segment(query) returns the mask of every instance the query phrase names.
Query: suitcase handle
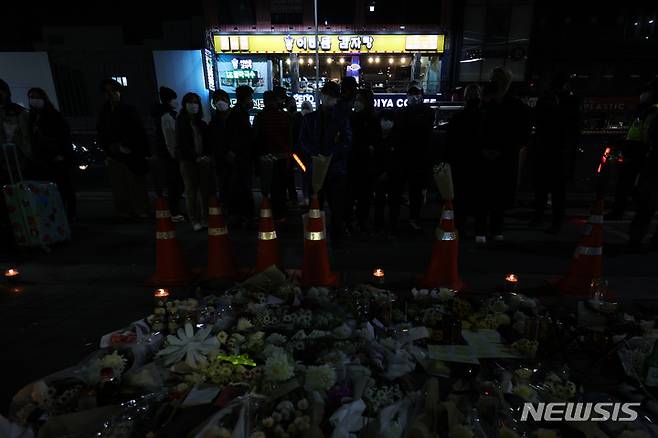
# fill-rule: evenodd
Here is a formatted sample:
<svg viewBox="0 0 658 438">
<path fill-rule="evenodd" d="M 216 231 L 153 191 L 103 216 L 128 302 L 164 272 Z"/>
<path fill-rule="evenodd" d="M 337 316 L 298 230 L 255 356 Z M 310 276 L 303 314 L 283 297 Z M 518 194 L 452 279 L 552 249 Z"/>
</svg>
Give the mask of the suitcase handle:
<svg viewBox="0 0 658 438">
<path fill-rule="evenodd" d="M 18 147 L 14 144 L 10 143 L 2 144 L 2 148 L 11 183 L 12 185 L 23 182 L 23 177 L 21 169 L 17 151 Z M 16 165 L 16 169 L 18 177 L 18 180 L 15 179 L 12 169 L 12 166 L 9 159 L 8 149 L 11 149 L 13 152 L 14 160 Z"/>
</svg>

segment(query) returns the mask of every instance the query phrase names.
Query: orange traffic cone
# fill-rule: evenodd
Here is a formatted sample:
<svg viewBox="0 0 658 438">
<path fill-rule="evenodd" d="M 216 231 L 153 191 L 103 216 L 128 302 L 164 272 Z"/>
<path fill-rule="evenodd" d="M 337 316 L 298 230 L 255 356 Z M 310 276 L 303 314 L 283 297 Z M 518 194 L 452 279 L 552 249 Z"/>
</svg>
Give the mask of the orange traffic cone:
<svg viewBox="0 0 658 438">
<path fill-rule="evenodd" d="M 237 272 L 233 255 L 231 243 L 228 234 L 228 230 L 225 224 L 221 208 L 215 196 L 210 195 L 209 200 L 208 227 L 208 263 L 205 275 L 206 278 L 223 278 L 232 279 L 237 277 Z"/>
<path fill-rule="evenodd" d="M 257 248 L 256 272 L 261 272 L 273 265 L 280 266 L 280 261 L 278 243 L 277 237 L 272 216 L 272 211 L 267 197 L 263 196 L 260 211 L 260 219 Z"/>
<path fill-rule="evenodd" d="M 431 260 L 426 275 L 420 279 L 419 286 L 426 288 L 431 288 L 444 287 L 457 290 L 465 288 L 458 272 L 458 235 L 454 223 L 454 213 L 451 201 L 445 201 L 440 224 L 436 230 L 437 239 L 434 245 Z"/>
<path fill-rule="evenodd" d="M 311 201 L 311 207 L 308 213 L 304 218 L 305 237 L 304 244 L 304 252 L 302 270 L 300 284 L 303 287 L 318 286 L 335 286 L 337 282 L 337 275 L 330 270 L 327 246 L 325 235 L 324 217 L 320 209 L 317 195 L 313 195 Z"/>
<path fill-rule="evenodd" d="M 146 283 L 158 286 L 178 286 L 187 284 L 193 277 L 185 265 L 180 244 L 176 238 L 174 226 L 171 220 L 171 215 L 166 202 L 163 197 L 158 197 L 156 201 L 156 271 Z"/>
<path fill-rule="evenodd" d="M 568 295 L 583 296 L 589 296 L 592 280 L 600 278 L 602 274 L 603 219 L 603 200 L 596 200 L 591 209 L 591 214 L 588 223 L 585 227 L 583 234 L 573 256 L 569 272 L 565 277 L 558 281 L 557 286 L 561 292 Z"/>
</svg>

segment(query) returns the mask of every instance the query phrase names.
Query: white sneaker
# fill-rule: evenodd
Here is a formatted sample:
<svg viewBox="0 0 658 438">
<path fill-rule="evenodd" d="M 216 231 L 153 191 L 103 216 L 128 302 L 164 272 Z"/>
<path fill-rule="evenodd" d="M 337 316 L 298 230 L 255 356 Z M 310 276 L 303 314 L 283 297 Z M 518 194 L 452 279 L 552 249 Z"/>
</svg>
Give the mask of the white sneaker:
<svg viewBox="0 0 658 438">
<path fill-rule="evenodd" d="M 197 222 L 193 224 L 193 231 L 197 232 L 203 229 L 203 228 L 202 224 Z"/>
<path fill-rule="evenodd" d="M 487 240 L 486 236 L 482 235 L 477 235 L 479 236 L 475 236 L 475 242 L 478 244 L 486 244 Z"/>
<path fill-rule="evenodd" d="M 499 242 L 504 241 L 504 235 L 500 234 L 501 235 L 497 235 L 493 236 L 494 241 L 498 241 Z"/>
<path fill-rule="evenodd" d="M 171 219 L 173 223 L 181 223 L 185 221 L 185 220 L 184 216 L 179 214 L 179 215 L 172 216 Z"/>
</svg>

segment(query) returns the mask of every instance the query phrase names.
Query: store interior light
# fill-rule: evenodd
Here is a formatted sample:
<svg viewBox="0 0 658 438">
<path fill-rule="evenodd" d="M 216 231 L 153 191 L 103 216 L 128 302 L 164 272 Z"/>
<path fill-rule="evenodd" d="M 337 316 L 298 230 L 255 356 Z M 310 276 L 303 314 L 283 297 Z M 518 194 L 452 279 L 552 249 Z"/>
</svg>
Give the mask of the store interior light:
<svg viewBox="0 0 658 438">
<path fill-rule="evenodd" d="M 307 63 L 308 64 L 310 65 L 313 64 L 313 60 L 312 58 L 308 58 Z"/>
<path fill-rule="evenodd" d="M 344 64 L 345 60 L 342 56 L 340 59 L 339 57 L 339 62 L 340 64 Z"/>
<path fill-rule="evenodd" d="M 394 58 L 389 58 L 389 64 L 394 64 Z"/>
<path fill-rule="evenodd" d="M 654 23 L 654 19 L 650 19 L 649 22 L 649 24 L 653 24 Z"/>
<path fill-rule="evenodd" d="M 290 65 L 291 64 L 291 60 L 289 58 L 285 60 L 286 64 Z"/>
<path fill-rule="evenodd" d="M 329 65 L 330 64 L 334 61 L 333 60 L 330 56 L 329 59 L 328 57 L 326 61 Z"/>
<path fill-rule="evenodd" d="M 375 60 L 376 63 L 379 63 L 380 61 L 380 57 L 376 57 Z"/>
<path fill-rule="evenodd" d="M 369 63 L 373 63 L 374 62 L 374 58 L 373 57 L 369 57 L 368 60 Z"/>
<path fill-rule="evenodd" d="M 400 63 L 402 64 L 405 64 L 407 62 L 405 57 L 403 57 L 400 59 Z"/>
<path fill-rule="evenodd" d="M 369 11 L 371 12 L 375 12 L 375 5 L 373 4 L 372 3 L 369 7 Z"/>
<path fill-rule="evenodd" d="M 639 22 L 635 22 L 634 25 L 634 26 L 638 26 L 639 24 Z"/>
<path fill-rule="evenodd" d="M 300 65 L 303 65 L 305 61 L 304 62 L 304 58 L 299 58 L 299 59 L 298 61 Z"/>
</svg>

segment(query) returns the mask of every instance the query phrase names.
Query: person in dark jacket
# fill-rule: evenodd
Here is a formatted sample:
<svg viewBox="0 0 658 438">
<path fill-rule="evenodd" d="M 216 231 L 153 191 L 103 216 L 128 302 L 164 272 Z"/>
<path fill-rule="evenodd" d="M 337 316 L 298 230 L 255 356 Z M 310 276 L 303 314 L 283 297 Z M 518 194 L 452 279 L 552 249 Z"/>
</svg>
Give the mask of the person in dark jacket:
<svg viewBox="0 0 658 438">
<path fill-rule="evenodd" d="M 431 171 L 430 150 L 434 118 L 433 112 L 429 106 L 423 103 L 423 92 L 421 87 L 415 83 L 408 88 L 407 99 L 407 105 L 401 113 L 399 122 L 401 131 L 405 137 L 403 158 L 404 162 L 404 183 L 408 184 L 409 206 L 409 224 L 411 228 L 417 231 L 421 229 L 419 223 L 423 197 L 423 191 Z"/>
<path fill-rule="evenodd" d="M 493 73 L 491 82 L 485 85 L 483 96 L 483 142 L 475 161 L 478 174 L 482 185 L 478 190 L 475 230 L 476 243 L 486 243 L 488 233 L 496 241 L 504 241 L 504 211 L 513 204 L 516 190 L 519 152 L 522 146 L 527 140 L 530 126 L 527 108 L 521 101 L 508 94 L 512 74 L 498 67 Z"/>
<path fill-rule="evenodd" d="M 253 125 L 256 155 L 257 155 L 263 193 L 271 198 L 274 219 L 284 219 L 286 212 L 286 193 L 287 173 L 290 166 L 290 158 L 291 132 L 289 115 L 284 111 L 280 105 L 281 98 L 277 96 L 274 91 L 266 91 L 263 96 L 264 109 L 255 116 Z"/>
<path fill-rule="evenodd" d="M 26 161 L 32 158 L 30 139 L 29 121 L 28 112 L 20 105 L 12 101 L 10 87 L 4 80 L 0 79 L 0 144 L 11 143 L 16 145 L 18 150 L 19 158 L 23 168 Z"/>
<path fill-rule="evenodd" d="M 183 192 L 183 181 L 180 172 L 180 167 L 175 155 L 176 148 L 175 127 L 177 115 L 177 93 L 170 88 L 163 86 L 159 88 L 159 97 L 160 101 L 153 112 L 155 131 L 154 151 L 153 155 L 157 160 L 161 170 L 155 184 L 160 195 L 164 185 L 167 190 L 167 196 L 172 222 L 180 222 L 184 221 L 180 205 Z"/>
<path fill-rule="evenodd" d="M 122 218 L 132 217 L 148 218 L 148 199 L 145 181 L 145 177 L 149 170 L 146 157 L 149 150 L 147 135 L 141 120 L 135 107 L 125 103 L 121 100 L 122 87 L 116 80 L 108 79 L 101 83 L 101 91 L 105 94 L 106 102 L 99 113 L 97 128 L 99 145 L 106 154 L 116 214 Z"/>
<path fill-rule="evenodd" d="M 350 202 L 346 209 L 346 220 L 350 220 L 354 203 L 358 230 L 363 233 L 369 232 L 369 212 L 373 197 L 375 170 L 374 156 L 376 143 L 379 137 L 380 124 L 374 108 L 374 95 L 371 90 L 359 90 L 356 95 L 353 111 L 350 120 L 352 132 L 352 145 L 349 162 L 348 173 L 348 179 L 350 198 Z"/>
<path fill-rule="evenodd" d="M 579 122 L 579 104 L 576 98 L 568 91 L 566 75 L 556 75 L 548 91 L 539 98 L 534 109 L 535 140 L 531 154 L 534 163 L 533 172 L 535 187 L 535 210 L 532 225 L 540 225 L 543 220 L 544 212 L 549 193 L 551 195 L 553 215 L 551 226 L 546 232 L 557 233 L 561 228 L 564 220 L 566 204 L 566 182 L 569 176 L 573 154 L 576 148 Z"/>
<path fill-rule="evenodd" d="M 286 109 L 290 120 L 291 138 L 291 152 L 297 155 L 300 160 L 301 148 L 299 143 L 299 139 L 303 115 L 297 108 L 297 102 L 292 96 L 288 96 L 286 100 Z M 301 170 L 296 162 L 291 162 L 287 175 L 287 184 L 286 188 L 287 192 L 287 199 L 294 205 L 298 203 L 297 186 L 297 176 Z"/>
<path fill-rule="evenodd" d="M 474 158 L 480 151 L 483 142 L 482 131 L 483 117 L 481 107 L 481 90 L 478 84 L 469 84 L 464 91 L 464 108 L 453 116 L 449 121 L 446 142 L 446 160 L 451 165 L 454 193 L 453 207 L 455 212 L 455 224 L 462 238 L 466 235 L 465 227 L 468 216 L 473 214 L 476 206 L 474 201 L 476 196 L 474 189 L 479 179 L 474 162 Z"/>
<path fill-rule="evenodd" d="M 326 198 L 331 211 L 331 232 L 334 243 L 340 242 L 343 236 L 344 228 L 344 215 L 347 181 L 347 163 L 352 141 L 352 135 L 348 116 L 338 104 L 340 89 L 337 83 L 327 82 L 321 90 L 321 105 L 318 109 L 304 117 L 300 137 L 301 146 L 306 156 L 311 157 L 319 155 L 332 157 L 323 186 L 318 194 L 321 204 Z M 312 165 L 309 169 L 312 173 Z"/>
<path fill-rule="evenodd" d="M 37 174 L 35 175 L 38 179 L 55 182 L 62 197 L 69 221 L 76 217 L 76 197 L 73 182 L 74 162 L 72 140 L 68 123 L 58 110 L 54 107 L 44 90 L 40 88 L 33 88 L 28 91 L 28 96 L 30 109 L 29 114 L 29 121 L 33 159 Z"/>
<path fill-rule="evenodd" d="M 217 172 L 217 177 L 220 202 L 225 203 L 229 197 L 228 189 L 230 184 L 230 166 L 225 160 L 225 154 L 223 153 L 226 148 L 227 136 L 226 129 L 226 124 L 229 113 L 230 103 L 228 92 L 217 88 L 212 95 L 212 102 L 215 109 L 209 124 L 209 138 L 212 154 Z"/>
<path fill-rule="evenodd" d="M 358 88 L 358 84 L 356 80 L 353 76 L 344 76 L 341 81 L 340 88 L 340 92 L 339 105 L 345 113 L 349 113 L 352 111 L 356 99 Z"/>
<path fill-rule="evenodd" d="M 385 226 L 385 211 L 387 204 L 389 209 L 389 236 L 396 236 L 398 232 L 398 225 L 403 184 L 404 170 L 402 163 L 402 138 L 401 133 L 395 122 L 395 115 L 391 110 L 383 111 L 378 122 L 378 138 L 375 144 L 374 157 L 374 174 L 375 208 L 374 221 L 375 233 L 383 233 Z"/>
<path fill-rule="evenodd" d="M 253 107 L 253 88 L 244 85 L 236 88 L 236 103 L 228 115 L 226 126 L 226 143 L 221 154 L 229 165 L 230 179 L 229 211 L 231 215 L 239 220 L 243 225 L 253 217 L 253 199 L 252 188 L 253 166 L 253 132 L 249 117 L 249 113 Z"/>
<path fill-rule="evenodd" d="M 649 229 L 652 220 L 658 207 L 658 84 L 654 83 L 649 90 L 649 94 L 646 98 L 647 102 L 647 111 L 643 118 L 642 138 L 649 148 L 642 169 L 639 174 L 637 192 L 636 212 L 630 226 L 630 247 L 634 250 L 641 248 L 642 242 Z M 657 226 L 650 240 L 651 250 L 658 251 L 658 228 Z"/>
<path fill-rule="evenodd" d="M 176 120 L 176 155 L 180 164 L 180 171 L 184 181 L 186 205 L 189 219 L 192 224 L 194 231 L 198 231 L 207 226 L 208 206 L 208 198 L 210 194 L 215 192 L 214 176 L 215 172 L 210 150 L 210 144 L 208 140 L 207 124 L 202 119 L 203 113 L 200 98 L 196 93 L 188 93 L 182 98 L 181 111 Z"/>
</svg>

